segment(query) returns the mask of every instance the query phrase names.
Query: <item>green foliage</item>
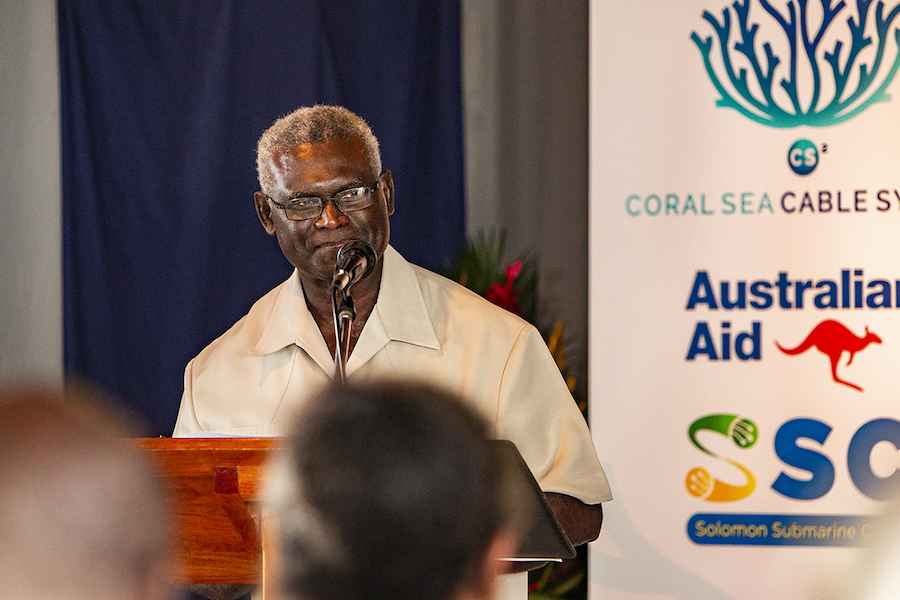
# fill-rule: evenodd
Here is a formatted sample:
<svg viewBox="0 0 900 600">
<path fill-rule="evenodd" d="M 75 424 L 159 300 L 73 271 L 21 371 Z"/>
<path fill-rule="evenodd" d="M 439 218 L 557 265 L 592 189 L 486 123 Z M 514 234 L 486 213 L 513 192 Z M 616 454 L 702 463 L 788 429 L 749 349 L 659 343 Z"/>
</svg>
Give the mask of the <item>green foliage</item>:
<svg viewBox="0 0 900 600">
<path fill-rule="evenodd" d="M 535 325 L 537 302 L 536 295 L 538 278 L 536 261 L 530 256 L 520 257 L 512 260 L 505 256 L 506 232 L 500 231 L 480 232 L 456 253 L 452 263 L 442 265 L 441 274 L 460 283 L 472 291 L 513 312 Z M 520 264 L 520 270 L 516 271 L 515 266 Z"/>
</svg>

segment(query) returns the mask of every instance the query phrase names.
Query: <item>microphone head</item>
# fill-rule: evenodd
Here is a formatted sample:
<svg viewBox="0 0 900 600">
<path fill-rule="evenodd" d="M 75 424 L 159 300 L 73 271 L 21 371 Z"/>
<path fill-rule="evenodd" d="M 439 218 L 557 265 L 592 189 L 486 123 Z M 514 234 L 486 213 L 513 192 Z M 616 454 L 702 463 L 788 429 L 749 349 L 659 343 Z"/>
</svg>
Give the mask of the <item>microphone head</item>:
<svg viewBox="0 0 900 600">
<path fill-rule="evenodd" d="M 354 279 L 358 281 L 366 277 L 374 270 L 377 260 L 375 252 L 371 245 L 367 242 L 363 240 L 354 240 L 343 245 L 338 251 L 335 272 L 346 271 L 356 263 L 363 262 L 363 271 Z"/>
</svg>

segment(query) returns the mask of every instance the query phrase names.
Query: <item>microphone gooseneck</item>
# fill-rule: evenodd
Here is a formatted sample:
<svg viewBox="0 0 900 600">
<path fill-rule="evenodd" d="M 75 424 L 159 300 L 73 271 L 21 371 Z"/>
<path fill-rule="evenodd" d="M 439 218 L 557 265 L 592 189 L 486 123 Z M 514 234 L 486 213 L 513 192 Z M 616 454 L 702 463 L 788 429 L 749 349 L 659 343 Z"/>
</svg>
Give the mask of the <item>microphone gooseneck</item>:
<svg viewBox="0 0 900 600">
<path fill-rule="evenodd" d="M 349 354 L 352 323 L 356 316 L 353 300 L 350 291 L 350 287 L 370 274 L 375 269 L 376 257 L 374 250 L 370 244 L 362 240 L 356 240 L 345 244 L 339 249 L 331 289 L 332 305 L 336 344 L 335 355 L 335 380 L 341 383 L 346 383 L 346 365 Z"/>
</svg>

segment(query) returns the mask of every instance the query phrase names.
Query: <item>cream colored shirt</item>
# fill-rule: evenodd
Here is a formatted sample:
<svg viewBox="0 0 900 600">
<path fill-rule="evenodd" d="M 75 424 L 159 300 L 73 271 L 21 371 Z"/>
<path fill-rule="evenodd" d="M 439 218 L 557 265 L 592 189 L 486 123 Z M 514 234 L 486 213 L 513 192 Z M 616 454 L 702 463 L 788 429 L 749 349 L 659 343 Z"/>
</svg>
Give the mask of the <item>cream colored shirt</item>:
<svg viewBox="0 0 900 600">
<path fill-rule="evenodd" d="M 378 300 L 346 365 L 348 381 L 378 378 L 418 379 L 441 385 L 467 399 L 492 425 L 495 438 L 513 440 L 544 491 L 570 495 L 590 504 L 612 499 L 608 483 L 596 454 L 588 428 L 539 332 L 530 324 L 454 282 L 405 261 L 392 247 L 384 253 L 382 279 Z M 335 363 L 306 304 L 297 271 L 290 278 L 255 303 L 248 314 L 196 356 L 186 367 L 183 399 L 173 436 L 212 432 L 250 436 L 282 435 L 287 432 L 293 411 L 309 394 L 332 379 Z"/>
</svg>

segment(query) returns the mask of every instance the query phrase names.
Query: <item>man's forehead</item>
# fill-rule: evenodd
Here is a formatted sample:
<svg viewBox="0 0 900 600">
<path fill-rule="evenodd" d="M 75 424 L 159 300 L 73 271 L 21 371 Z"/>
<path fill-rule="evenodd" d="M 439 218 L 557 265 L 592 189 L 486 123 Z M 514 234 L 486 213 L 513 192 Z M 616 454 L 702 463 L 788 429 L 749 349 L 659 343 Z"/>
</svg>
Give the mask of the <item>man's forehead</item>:
<svg viewBox="0 0 900 600">
<path fill-rule="evenodd" d="M 285 174 L 302 172 L 304 180 L 311 181 L 326 178 L 333 176 L 334 167 L 338 164 L 345 165 L 350 162 L 358 161 L 360 167 L 365 168 L 368 164 L 367 150 L 363 141 L 358 138 L 337 138 L 322 142 L 305 142 L 274 152 L 270 160 L 270 166 L 275 177 L 280 180 Z"/>
<path fill-rule="evenodd" d="M 302 142 L 282 150 L 277 154 L 289 155 L 295 160 L 300 162 L 321 160 L 326 157 L 337 156 L 349 158 L 366 158 L 367 149 L 363 140 L 357 137 L 349 138 L 333 138 L 326 141 L 316 142 Z"/>
</svg>

